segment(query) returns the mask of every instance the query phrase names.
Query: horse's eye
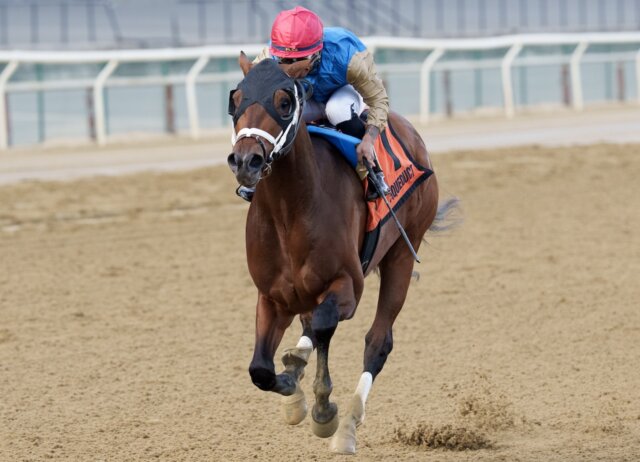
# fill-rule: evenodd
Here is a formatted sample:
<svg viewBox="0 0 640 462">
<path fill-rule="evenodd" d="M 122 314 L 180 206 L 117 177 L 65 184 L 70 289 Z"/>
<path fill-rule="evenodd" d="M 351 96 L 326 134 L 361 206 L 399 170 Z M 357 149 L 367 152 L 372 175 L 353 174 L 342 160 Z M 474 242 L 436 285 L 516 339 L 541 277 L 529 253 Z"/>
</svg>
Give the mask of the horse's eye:
<svg viewBox="0 0 640 462">
<path fill-rule="evenodd" d="M 234 116 L 237 109 L 236 102 L 235 104 L 234 97 L 235 92 L 236 94 L 237 89 L 230 91 L 228 106 L 228 114 L 232 116 Z"/>
<path fill-rule="evenodd" d="M 286 120 L 290 119 L 293 115 L 292 110 L 292 106 L 291 102 L 289 98 L 284 98 L 280 101 L 279 105 L 279 109 L 283 119 Z"/>
</svg>

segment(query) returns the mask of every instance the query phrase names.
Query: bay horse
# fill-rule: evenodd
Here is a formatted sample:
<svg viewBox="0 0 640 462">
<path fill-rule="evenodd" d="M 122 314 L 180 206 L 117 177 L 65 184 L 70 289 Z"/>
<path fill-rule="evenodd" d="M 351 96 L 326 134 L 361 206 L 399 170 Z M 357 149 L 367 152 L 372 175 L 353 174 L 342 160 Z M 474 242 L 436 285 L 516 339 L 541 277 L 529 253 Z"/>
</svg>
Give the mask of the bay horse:
<svg viewBox="0 0 640 462">
<path fill-rule="evenodd" d="M 362 182 L 332 145 L 324 139 L 310 136 L 301 115 L 306 93 L 304 81 L 295 78 L 297 62 L 284 69 L 270 58 L 253 65 L 242 52 L 239 61 L 245 77 L 229 97 L 229 112 L 234 122 L 233 149 L 227 161 L 239 184 L 256 188 L 246 222 L 246 248 L 249 272 L 258 291 L 255 347 L 249 370 L 252 381 L 260 389 L 281 394 L 285 421 L 295 426 L 306 417 L 307 407 L 300 383 L 308 359 L 313 349 L 317 349 L 317 370 L 313 386 L 315 401 L 312 411 L 312 430 L 318 437 L 332 437 L 330 448 L 335 453 L 354 454 L 356 447 L 356 427 L 363 422 L 366 400 L 373 382 L 382 369 L 393 345 L 392 326 L 404 303 L 413 272 L 414 258 L 391 219 L 382 226 L 377 247 L 366 272 L 362 269 L 359 254 L 363 241 L 367 213 Z M 379 270 L 380 290 L 375 319 L 365 338 L 363 371 L 347 412 L 339 421 L 337 405 L 328 400 L 333 389 L 328 366 L 329 343 L 339 322 L 353 317 L 363 292 L 364 279 L 376 266 Z M 447 211 L 438 209 L 438 188 L 435 174 L 421 183 L 396 214 L 416 251 L 434 219 Z M 418 164 L 431 169 L 432 165 L 421 137 L 406 119 L 392 112 L 389 120 Z M 284 351 L 284 371 L 276 375 L 273 358 L 284 334 L 297 314 L 302 324 L 302 335 L 296 347 Z"/>
</svg>

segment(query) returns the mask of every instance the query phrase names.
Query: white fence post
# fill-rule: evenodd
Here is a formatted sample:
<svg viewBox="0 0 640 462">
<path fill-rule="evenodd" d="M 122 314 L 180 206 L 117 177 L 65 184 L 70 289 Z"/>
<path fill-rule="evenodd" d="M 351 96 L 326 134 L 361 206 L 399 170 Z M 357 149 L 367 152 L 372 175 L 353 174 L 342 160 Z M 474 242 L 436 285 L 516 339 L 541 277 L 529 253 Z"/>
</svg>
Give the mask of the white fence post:
<svg viewBox="0 0 640 462">
<path fill-rule="evenodd" d="M 572 105 L 575 110 L 581 111 L 584 107 L 580 64 L 583 57 L 589 45 L 588 42 L 581 42 L 576 47 L 572 54 L 570 63 L 572 99 Z"/>
<path fill-rule="evenodd" d="M 192 139 L 199 139 L 200 133 L 199 116 L 195 86 L 197 77 L 207 65 L 210 59 L 208 55 L 203 55 L 198 59 L 190 69 L 187 75 L 185 85 L 185 89 L 190 131 Z"/>
<path fill-rule="evenodd" d="M 15 60 L 8 63 L 0 74 L 0 149 L 4 150 L 8 148 L 8 140 L 7 121 L 6 116 L 7 112 L 6 101 L 6 84 L 18 67 L 19 63 Z"/>
<path fill-rule="evenodd" d="M 94 107 L 94 114 L 96 127 L 96 141 L 101 146 L 106 144 L 106 122 L 104 103 L 104 86 L 106 81 L 116 69 L 119 63 L 117 60 L 110 60 L 107 64 L 100 72 L 95 80 L 93 89 Z"/>
<path fill-rule="evenodd" d="M 636 77 L 637 91 L 636 89 L 638 102 L 640 105 L 640 49 L 639 49 L 636 55 L 635 63 L 636 71 Z"/>
<path fill-rule="evenodd" d="M 432 69 L 435 64 L 442 56 L 445 50 L 442 48 L 437 48 L 430 53 L 424 61 L 421 67 L 420 76 L 420 123 L 425 124 L 429 123 L 430 111 L 430 77 Z"/>
<path fill-rule="evenodd" d="M 516 43 L 510 47 L 503 59 L 501 65 L 502 82 L 503 88 L 503 94 L 505 114 L 507 118 L 511 118 L 515 115 L 512 78 L 511 71 L 513 62 L 524 46 L 520 43 Z"/>
</svg>

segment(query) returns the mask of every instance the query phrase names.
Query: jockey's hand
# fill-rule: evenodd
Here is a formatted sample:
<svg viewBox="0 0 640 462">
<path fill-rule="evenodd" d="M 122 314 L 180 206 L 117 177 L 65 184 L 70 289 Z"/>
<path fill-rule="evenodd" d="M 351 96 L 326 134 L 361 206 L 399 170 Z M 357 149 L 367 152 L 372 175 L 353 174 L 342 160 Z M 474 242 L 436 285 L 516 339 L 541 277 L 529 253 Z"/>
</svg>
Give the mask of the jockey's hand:
<svg viewBox="0 0 640 462">
<path fill-rule="evenodd" d="M 362 163 L 365 158 L 369 165 L 373 166 L 375 161 L 374 150 L 374 141 L 378 136 L 379 130 L 376 126 L 368 125 L 364 136 L 361 143 L 357 146 L 356 151 L 358 157 L 358 161 Z"/>
</svg>

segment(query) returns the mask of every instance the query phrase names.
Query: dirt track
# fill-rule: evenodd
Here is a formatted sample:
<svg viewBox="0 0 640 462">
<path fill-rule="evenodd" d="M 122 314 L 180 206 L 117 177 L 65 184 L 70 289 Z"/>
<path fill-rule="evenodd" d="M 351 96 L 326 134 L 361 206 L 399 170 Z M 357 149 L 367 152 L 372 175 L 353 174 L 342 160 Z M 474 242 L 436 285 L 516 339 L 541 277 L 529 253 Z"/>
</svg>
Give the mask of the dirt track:
<svg viewBox="0 0 640 462">
<path fill-rule="evenodd" d="M 252 353 L 255 293 L 245 267 L 243 225 L 247 206 L 233 195 L 234 179 L 224 166 L 189 173 L 140 175 L 62 183 L 28 183 L 0 188 L 0 461 L 44 460 L 111 461 L 328 460 L 328 441 L 312 437 L 307 420 L 294 428 L 280 423 L 278 396 L 261 392 L 252 385 L 246 370 Z M 477 153 L 463 152 L 433 158 L 442 187 L 462 199 L 466 223 L 451 235 L 430 237 L 420 253 L 424 261 L 394 330 L 395 349 L 370 393 L 365 424 L 359 429 L 358 454 L 349 460 L 503 461 L 638 461 L 640 450 L 640 145 L 558 149 L 534 148 Z M 335 401 L 344 408 L 359 378 L 365 334 L 372 319 L 378 280 L 372 276 L 355 319 L 340 326 L 332 344 L 331 362 Z M 403 437 L 416 430 L 421 422 L 440 435 L 478 434 L 490 440 L 492 448 L 473 451 L 419 448 Z M 296 323 L 281 347 L 293 346 L 300 332 Z M 303 383 L 309 398 L 315 360 Z"/>
</svg>

